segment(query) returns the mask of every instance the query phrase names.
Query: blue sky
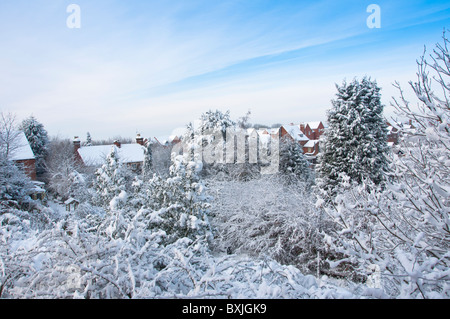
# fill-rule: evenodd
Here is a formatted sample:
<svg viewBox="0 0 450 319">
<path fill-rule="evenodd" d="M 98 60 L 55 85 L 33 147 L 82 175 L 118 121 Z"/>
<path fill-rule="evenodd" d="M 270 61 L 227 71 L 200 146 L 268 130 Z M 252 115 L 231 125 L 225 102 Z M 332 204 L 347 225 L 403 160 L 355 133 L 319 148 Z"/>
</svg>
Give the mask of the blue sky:
<svg viewBox="0 0 450 319">
<path fill-rule="evenodd" d="M 147 137 L 165 138 L 209 109 L 229 110 L 234 118 L 242 116 L 250 109 L 252 113 L 251 122 L 267 124 L 325 120 L 336 90 L 334 84 L 366 75 L 376 79 L 381 88 L 387 115 L 391 114 L 390 101 L 397 93 L 391 84 L 398 80 L 406 89 L 408 80 L 414 80 L 416 69 L 415 61 L 423 52 L 424 44 L 430 49 L 440 40 L 443 28 L 450 28 L 450 3 L 446 1 L 273 1 L 202 1 L 36 0 L 1 0 L 0 8 L 0 110 L 15 112 L 19 120 L 33 114 L 44 124 L 50 134 L 63 137 L 84 136 L 89 131 L 94 139 L 117 136 L 132 137 L 138 132 Z M 72 3 L 79 5 L 81 12 L 81 29 L 69 29 L 65 23 L 70 14 L 65 9 Z M 377 4 L 381 10 L 381 28 L 368 29 L 366 21 L 370 14 L 365 9 L 371 4 Z"/>
</svg>

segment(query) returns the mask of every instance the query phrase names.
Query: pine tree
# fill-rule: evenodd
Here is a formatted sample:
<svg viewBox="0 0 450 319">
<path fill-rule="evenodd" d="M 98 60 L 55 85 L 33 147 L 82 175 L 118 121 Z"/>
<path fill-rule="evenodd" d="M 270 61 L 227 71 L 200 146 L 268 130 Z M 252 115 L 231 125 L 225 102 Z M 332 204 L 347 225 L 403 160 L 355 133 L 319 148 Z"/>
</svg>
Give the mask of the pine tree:
<svg viewBox="0 0 450 319">
<path fill-rule="evenodd" d="M 89 132 L 87 132 L 86 139 L 85 147 L 86 146 L 92 146 L 92 140 L 91 136 Z"/>
<path fill-rule="evenodd" d="M 231 119 L 229 111 L 223 112 L 219 110 L 214 111 L 210 110 L 200 116 L 200 125 L 195 133 L 199 138 L 199 143 L 201 140 L 201 144 L 203 155 L 203 160 L 205 165 L 204 170 L 204 174 L 222 174 L 226 172 L 226 165 L 223 165 L 224 160 L 225 144 L 227 136 L 226 132 L 228 128 L 236 126 L 236 123 Z"/>
<path fill-rule="evenodd" d="M 319 156 L 319 163 L 317 168 L 319 173 L 319 185 L 322 190 L 332 190 L 337 187 L 341 178 L 346 175 L 353 181 L 360 183 L 367 178 L 377 185 L 383 182 L 388 168 L 388 162 L 387 127 L 382 115 L 383 109 L 380 98 L 380 89 L 375 82 L 365 76 L 361 81 L 355 80 L 348 84 L 344 81 L 341 87 L 337 86 L 337 99 L 332 101 L 333 107 L 328 113 L 328 126 L 322 142 L 322 150 Z"/>
<path fill-rule="evenodd" d="M 207 213 L 209 207 L 208 198 L 205 193 L 205 188 L 199 177 L 199 172 L 202 166 L 201 161 L 195 160 L 189 160 L 189 155 L 177 155 L 173 152 L 172 157 L 172 164 L 170 168 L 170 176 L 166 179 L 156 175 L 148 182 L 147 193 L 148 202 L 147 207 L 155 212 L 151 218 L 153 224 L 152 228 L 161 229 L 168 235 L 167 242 L 173 242 L 184 237 L 195 239 L 199 236 L 209 236 L 210 232 L 210 225 L 208 220 Z"/>
<path fill-rule="evenodd" d="M 1 214 L 1 210 L 5 207 L 19 207 L 31 201 L 29 195 L 34 186 L 31 181 L 13 162 L 1 157 L 0 158 L 0 216 Z M 1 205 L 5 203 L 5 206 Z"/>
<path fill-rule="evenodd" d="M 308 161 L 304 156 L 302 146 L 297 142 L 287 138 L 283 138 L 280 144 L 280 165 L 279 169 L 281 173 L 285 176 L 288 182 L 297 181 L 302 181 L 308 183 L 313 183 L 313 173 L 310 167 L 311 164 Z"/>
<path fill-rule="evenodd" d="M 105 160 L 105 163 L 95 172 L 96 178 L 94 182 L 94 187 L 96 191 L 96 203 L 106 209 L 114 209 L 122 206 L 126 197 L 126 176 L 115 147 L 116 146 L 112 146 L 111 150 Z"/>
<path fill-rule="evenodd" d="M 20 128 L 25 134 L 30 144 L 30 146 L 36 158 L 36 170 L 38 174 L 43 173 L 45 168 L 45 158 L 47 154 L 49 141 L 47 132 L 44 127 L 34 116 L 30 116 L 30 117 L 22 121 Z"/>
<path fill-rule="evenodd" d="M 199 132 L 201 135 L 210 134 L 215 131 L 220 130 L 225 140 L 226 134 L 226 129 L 237 124 L 230 118 L 230 114 L 229 110 L 224 113 L 218 110 L 214 111 L 210 110 L 205 113 L 201 115 L 200 119 L 201 123 L 199 128 Z"/>
<path fill-rule="evenodd" d="M 152 149 L 153 143 L 150 141 L 148 141 L 145 146 L 144 151 L 144 158 L 142 168 L 142 175 L 144 179 L 144 180 L 150 178 L 153 174 L 153 156 Z"/>
</svg>

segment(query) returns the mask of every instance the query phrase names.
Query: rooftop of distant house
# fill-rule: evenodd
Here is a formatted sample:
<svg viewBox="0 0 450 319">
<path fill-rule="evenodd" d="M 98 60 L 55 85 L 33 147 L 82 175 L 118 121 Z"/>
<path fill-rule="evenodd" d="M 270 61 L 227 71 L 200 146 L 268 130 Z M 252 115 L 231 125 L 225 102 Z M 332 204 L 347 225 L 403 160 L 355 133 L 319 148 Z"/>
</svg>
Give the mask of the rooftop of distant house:
<svg viewBox="0 0 450 319">
<path fill-rule="evenodd" d="M 98 166 L 103 164 L 106 158 L 113 148 L 115 150 L 120 160 L 124 163 L 136 163 L 143 162 L 144 158 L 144 151 L 143 140 L 139 134 L 138 134 L 136 138 L 136 143 L 123 144 L 119 141 L 115 141 L 114 144 L 106 145 L 81 146 L 81 140 L 77 137 L 74 138 L 74 144 L 77 149 L 76 150 L 81 158 L 84 164 L 88 166 Z"/>
<path fill-rule="evenodd" d="M 17 161 L 35 159 L 35 156 L 31 148 L 28 140 L 25 135 L 23 131 L 19 131 L 12 134 L 17 134 L 17 137 L 13 144 L 15 144 L 13 150 L 10 155 L 10 160 Z"/>
</svg>

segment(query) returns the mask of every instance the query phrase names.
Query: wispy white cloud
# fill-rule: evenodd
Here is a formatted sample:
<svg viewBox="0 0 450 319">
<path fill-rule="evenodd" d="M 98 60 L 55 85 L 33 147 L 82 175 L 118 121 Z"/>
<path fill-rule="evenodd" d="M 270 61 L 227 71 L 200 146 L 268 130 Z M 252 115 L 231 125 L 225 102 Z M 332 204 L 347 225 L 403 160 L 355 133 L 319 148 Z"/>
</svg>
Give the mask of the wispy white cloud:
<svg viewBox="0 0 450 319">
<path fill-rule="evenodd" d="M 251 107 L 255 119 L 264 122 L 274 118 L 273 109 L 282 107 L 287 117 L 325 117 L 323 109 L 333 96 L 334 83 L 352 75 L 384 69 L 385 78 L 393 75 L 392 66 L 398 63 L 403 66 L 404 58 L 400 60 L 406 40 L 402 39 L 397 50 L 392 44 L 388 30 L 391 20 L 385 19 L 386 29 L 375 33 L 365 27 L 365 5 L 359 1 L 349 1 L 344 4 L 333 1 L 304 2 L 300 1 L 222 1 L 218 2 L 204 1 L 76 1 L 82 9 L 82 28 L 76 31 L 65 27 L 67 1 L 55 1 L 37 1 L 30 5 L 28 1 L 2 2 L 0 6 L 0 28 L 11 31 L 0 36 L 1 49 L 0 54 L 0 107 L 6 106 L 23 117 L 33 113 L 44 122 L 51 132 L 71 135 L 89 131 L 102 137 L 114 134 L 131 135 L 137 130 L 147 131 L 149 136 L 169 134 L 172 128 L 210 108 L 230 108 L 238 117 Z M 390 52 L 389 59 L 382 59 L 379 52 L 371 53 L 364 48 L 381 46 Z M 395 16 L 389 10 L 402 8 L 385 2 L 386 17 Z M 421 17 L 407 20 L 419 21 Z"/>
</svg>

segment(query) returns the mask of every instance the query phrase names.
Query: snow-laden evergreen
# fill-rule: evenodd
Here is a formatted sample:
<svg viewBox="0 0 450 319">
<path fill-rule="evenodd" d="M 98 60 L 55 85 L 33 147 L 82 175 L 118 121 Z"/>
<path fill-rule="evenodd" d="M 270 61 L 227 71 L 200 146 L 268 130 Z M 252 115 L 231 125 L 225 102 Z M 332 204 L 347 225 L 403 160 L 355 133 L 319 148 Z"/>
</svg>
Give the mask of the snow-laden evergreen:
<svg viewBox="0 0 450 319">
<path fill-rule="evenodd" d="M 99 205 L 106 208 L 124 205 L 127 196 L 126 191 L 126 177 L 125 169 L 117 153 L 115 146 L 112 146 L 110 152 L 107 156 L 104 163 L 95 173 L 96 178 L 94 182 L 94 187 L 96 191 L 95 202 Z"/>
<path fill-rule="evenodd" d="M 336 99 L 332 101 L 333 107 L 327 113 L 327 120 L 328 126 L 322 138 L 317 170 L 320 177 L 318 183 L 321 189 L 328 191 L 333 191 L 338 187 L 340 176 L 343 173 L 359 184 L 367 178 L 377 184 L 383 183 L 388 167 L 388 152 L 386 123 L 383 117 L 383 107 L 380 100 L 380 88 L 369 78 L 365 77 L 360 81 L 356 79 L 349 83 L 344 82 L 341 86 L 337 86 Z"/>
<path fill-rule="evenodd" d="M 153 151 L 152 149 L 153 145 L 152 141 L 148 141 L 145 146 L 144 151 L 144 158 L 142 166 L 142 175 L 144 180 L 147 179 L 152 176 L 154 171 L 153 164 Z"/>
<path fill-rule="evenodd" d="M 450 61 L 447 49 L 449 42 L 444 34 L 443 44 L 439 44 L 433 52 L 430 63 L 424 56 L 419 62 L 418 80 L 410 84 L 421 106 L 417 110 L 406 100 L 400 86 L 400 100 L 393 100 L 400 116 L 411 120 L 415 129 L 401 132 L 402 138 L 392 159 L 391 170 L 392 179 L 382 187 L 367 179 L 358 185 L 349 176 L 342 176 L 343 181 L 333 201 L 324 202 L 321 198 L 317 204 L 324 207 L 325 212 L 335 221 L 335 228 L 328 229 L 327 242 L 331 248 L 342 254 L 341 259 L 332 261 L 333 266 L 338 267 L 343 264 L 354 273 L 366 278 L 376 268 L 379 272 L 379 285 L 384 292 L 394 298 L 450 298 L 450 218 L 450 129 L 449 125 L 450 115 L 448 82 L 450 73 Z M 433 78 L 429 76 L 430 71 L 434 73 Z"/>
<path fill-rule="evenodd" d="M 224 139 L 226 135 L 226 128 L 236 125 L 236 122 L 231 119 L 229 111 L 223 112 L 219 110 L 214 111 L 210 110 L 201 115 L 200 120 L 200 124 L 197 129 L 197 133 L 201 135 L 210 134 L 215 131 L 218 130 L 222 132 Z"/>
<path fill-rule="evenodd" d="M 29 196 L 34 187 L 30 180 L 13 162 L 1 157 L 0 158 L 0 207 L 26 207 L 31 201 Z"/>
<path fill-rule="evenodd" d="M 311 164 L 306 158 L 303 152 L 302 146 L 296 141 L 289 139 L 283 138 L 280 144 L 280 161 L 279 170 L 281 174 L 285 175 L 285 178 L 290 181 L 300 181 L 304 182 L 308 184 L 312 184 L 314 180 L 314 173 L 311 168 Z"/>
<path fill-rule="evenodd" d="M 83 144 L 86 146 L 92 146 L 92 138 L 89 132 L 87 132 L 86 137 L 86 142 Z"/>
<path fill-rule="evenodd" d="M 24 119 L 18 129 L 22 130 L 25 134 L 36 159 L 36 169 L 38 173 L 43 173 L 45 169 L 45 158 L 48 152 L 48 147 L 49 141 L 48 134 L 44 127 L 44 125 L 37 120 L 34 116 L 29 116 L 31 117 Z"/>
<path fill-rule="evenodd" d="M 209 207 L 209 199 L 206 193 L 204 184 L 200 179 L 198 174 L 201 169 L 201 162 L 194 160 L 190 160 L 189 156 L 177 155 L 174 153 L 172 156 L 172 164 L 169 178 L 164 179 L 156 175 L 149 181 L 147 192 L 148 199 L 147 204 L 154 212 L 153 214 L 156 221 L 156 226 L 165 231 L 171 242 L 179 238 L 185 237 L 194 239 L 198 236 L 210 236 L 210 227 L 207 214 Z"/>
</svg>

